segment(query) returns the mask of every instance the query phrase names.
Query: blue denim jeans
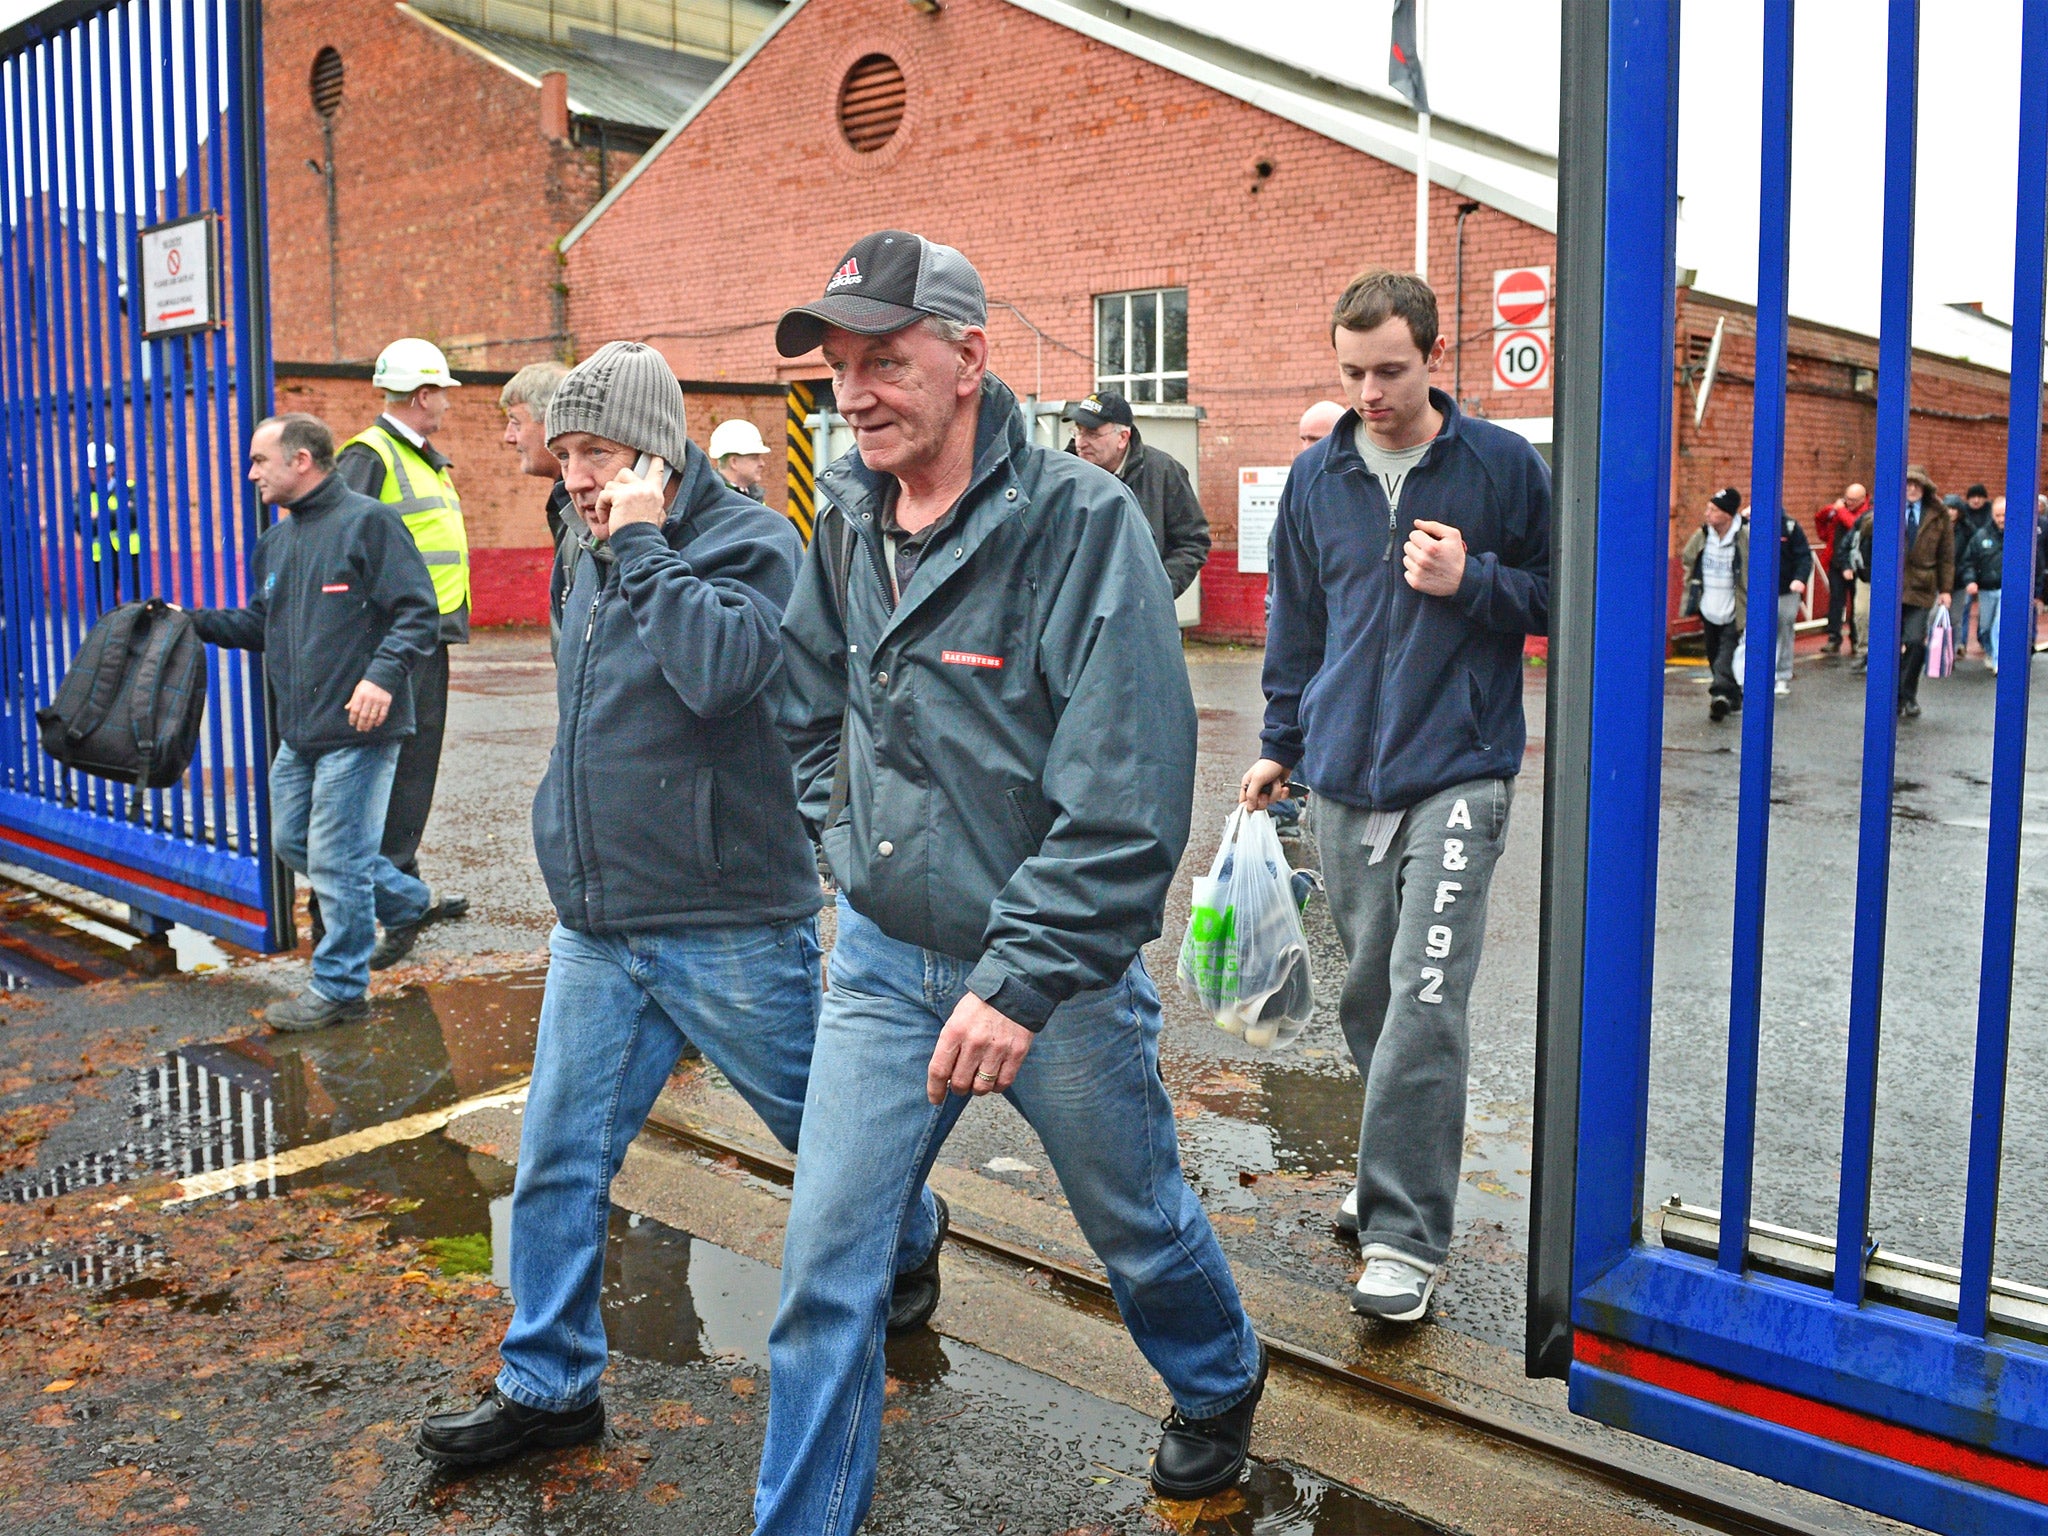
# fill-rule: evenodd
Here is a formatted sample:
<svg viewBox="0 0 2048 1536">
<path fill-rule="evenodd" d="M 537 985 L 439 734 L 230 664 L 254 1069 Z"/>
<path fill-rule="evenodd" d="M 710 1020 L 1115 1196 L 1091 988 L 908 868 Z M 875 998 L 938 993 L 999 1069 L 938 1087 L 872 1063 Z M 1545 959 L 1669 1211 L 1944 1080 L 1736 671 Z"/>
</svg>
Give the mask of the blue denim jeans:
<svg viewBox="0 0 2048 1536">
<path fill-rule="evenodd" d="M 688 1039 L 719 1068 L 786 1148 L 797 1148 L 819 1007 L 819 948 L 815 918 L 787 924 L 672 928 L 607 936 L 555 927 L 514 1187 L 510 1265 L 515 1314 L 501 1347 L 500 1391 L 521 1404 L 553 1412 L 579 1408 L 596 1397 L 607 1357 L 600 1302 L 611 1183 Z M 926 1203 L 919 1260 L 931 1249 L 936 1211 Z"/>
<path fill-rule="evenodd" d="M 798 1163 L 785 1246 L 780 1308 L 770 1336 L 770 1412 L 755 1508 L 756 1536 L 841 1536 L 859 1527 L 874 1492 L 885 1379 L 883 1339 L 893 1271 L 915 1246 L 916 1193 L 968 1100 L 954 1095 L 935 1108 L 926 1099 L 926 1070 L 939 1033 L 962 996 L 973 964 L 892 940 L 842 900 L 805 1112 L 805 1143 Z M 1181 1172 L 1173 1107 L 1157 1070 L 1160 1003 L 1141 959 L 1114 986 L 1075 997 L 1059 1008 L 1031 1046 L 1008 1097 L 1038 1133 L 1080 1227 L 1103 1262 L 1126 1326 L 1185 1414 L 1207 1418 L 1238 1402 L 1255 1385 L 1257 1342 L 1203 1208 Z"/>
<path fill-rule="evenodd" d="M 1976 597 L 1979 607 L 1979 624 L 1981 644 L 1988 660 L 1994 668 L 1998 663 L 1998 621 L 2001 605 L 2001 589 L 1980 590 Z"/>
<path fill-rule="evenodd" d="M 366 994 L 377 922 L 390 926 L 416 922 L 432 900 L 426 883 L 400 872 L 380 851 L 386 809 L 401 743 L 393 740 L 303 755 L 281 744 L 269 770 L 273 847 L 292 870 L 307 877 L 318 898 L 325 932 L 313 955 L 311 989 L 332 1001 L 349 1001 Z"/>
</svg>

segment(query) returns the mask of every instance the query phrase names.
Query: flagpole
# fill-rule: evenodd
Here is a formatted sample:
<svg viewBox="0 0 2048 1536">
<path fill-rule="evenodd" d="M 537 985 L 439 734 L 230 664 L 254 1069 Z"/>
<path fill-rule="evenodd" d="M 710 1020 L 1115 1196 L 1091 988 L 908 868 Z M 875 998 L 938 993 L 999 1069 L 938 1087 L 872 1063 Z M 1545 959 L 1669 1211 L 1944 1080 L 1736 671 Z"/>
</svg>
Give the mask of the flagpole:
<svg viewBox="0 0 2048 1536">
<path fill-rule="evenodd" d="M 1428 255 L 1429 168 L 1430 146 L 1430 113 L 1422 109 L 1417 115 L 1417 129 L 1416 272 L 1427 283 L 1429 274 Z M 1416 0 L 1416 68 L 1419 77 L 1425 61 L 1428 0 Z"/>
</svg>

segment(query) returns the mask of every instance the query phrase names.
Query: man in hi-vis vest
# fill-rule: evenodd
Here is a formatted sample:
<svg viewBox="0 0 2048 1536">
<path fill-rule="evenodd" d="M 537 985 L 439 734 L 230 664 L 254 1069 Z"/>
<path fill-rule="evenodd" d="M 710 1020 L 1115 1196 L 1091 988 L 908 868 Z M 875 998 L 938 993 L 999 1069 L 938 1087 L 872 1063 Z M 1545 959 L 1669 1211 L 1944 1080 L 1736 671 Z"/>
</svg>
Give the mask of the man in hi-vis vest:
<svg viewBox="0 0 2048 1536">
<path fill-rule="evenodd" d="M 347 443 L 337 459 L 336 475 L 352 489 L 383 502 L 400 515 L 423 556 L 434 585 L 440 616 L 439 646 L 412 674 L 417 732 L 402 746 L 390 794 L 381 852 L 404 873 L 418 877 L 417 850 L 431 809 L 446 723 L 450 644 L 468 643 L 470 580 L 468 547 L 460 503 L 449 473 L 451 461 L 434 447 L 429 436 L 442 425 L 450 403 L 448 391 L 458 386 L 439 347 L 420 338 L 401 338 L 385 348 L 376 362 L 373 383 L 386 400 L 383 415 Z M 466 913 L 467 898 L 438 891 L 419 923 L 385 931 L 370 960 L 371 969 L 387 969 L 411 950 L 420 926 Z"/>
</svg>

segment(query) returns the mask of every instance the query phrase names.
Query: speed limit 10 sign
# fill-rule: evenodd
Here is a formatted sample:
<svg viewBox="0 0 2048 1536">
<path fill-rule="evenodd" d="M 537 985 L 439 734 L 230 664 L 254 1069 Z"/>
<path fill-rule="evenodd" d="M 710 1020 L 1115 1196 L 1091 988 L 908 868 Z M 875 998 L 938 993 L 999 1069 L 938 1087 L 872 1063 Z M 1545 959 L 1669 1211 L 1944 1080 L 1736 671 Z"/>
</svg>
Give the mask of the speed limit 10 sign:
<svg viewBox="0 0 2048 1536">
<path fill-rule="evenodd" d="M 1493 366 L 1495 391 L 1528 391 L 1548 387 L 1551 368 L 1551 347 L 1548 330 L 1525 329 L 1505 332 L 1496 339 Z"/>
</svg>

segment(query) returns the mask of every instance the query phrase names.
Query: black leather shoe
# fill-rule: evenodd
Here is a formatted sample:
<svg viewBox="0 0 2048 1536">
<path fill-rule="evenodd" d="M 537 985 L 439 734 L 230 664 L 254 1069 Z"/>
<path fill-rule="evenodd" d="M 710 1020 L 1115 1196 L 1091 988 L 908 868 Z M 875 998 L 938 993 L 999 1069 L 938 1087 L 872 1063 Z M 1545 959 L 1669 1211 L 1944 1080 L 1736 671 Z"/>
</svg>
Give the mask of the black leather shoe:
<svg viewBox="0 0 2048 1536">
<path fill-rule="evenodd" d="M 605 1417 L 601 1398 L 577 1410 L 558 1413 L 528 1408 L 504 1396 L 494 1386 L 474 1409 L 431 1415 L 422 1422 L 414 1445 L 422 1458 L 438 1466 L 455 1467 L 482 1465 L 533 1450 L 556 1449 L 595 1440 L 603 1433 Z"/>
<path fill-rule="evenodd" d="M 466 915 L 469 907 L 468 897 L 457 894 L 442 894 L 430 891 L 430 906 L 417 922 L 396 927 L 387 927 L 374 946 L 368 963 L 370 970 L 384 970 L 396 964 L 410 952 L 421 929 L 432 923 L 460 918 Z"/>
<path fill-rule="evenodd" d="M 950 1223 L 949 1208 L 945 1200 L 933 1192 L 938 1215 L 936 1236 L 928 1255 L 916 1268 L 898 1273 L 895 1279 L 886 1331 L 888 1336 L 896 1336 L 924 1326 L 933 1315 L 940 1300 L 941 1286 L 939 1267 L 940 1256 Z"/>
<path fill-rule="evenodd" d="M 1150 1482 L 1162 1498 L 1184 1501 L 1203 1500 L 1236 1484 L 1246 1463 L 1252 1422 L 1267 1379 L 1268 1361 L 1265 1346 L 1261 1342 L 1257 1380 L 1242 1400 L 1210 1419 L 1189 1419 L 1176 1410 L 1162 1421 L 1163 1434 L 1151 1465 Z"/>
</svg>

